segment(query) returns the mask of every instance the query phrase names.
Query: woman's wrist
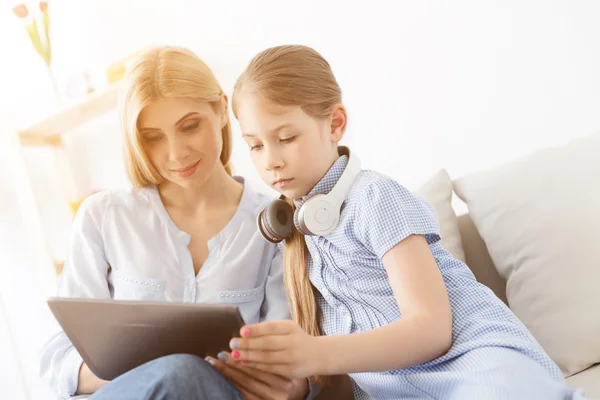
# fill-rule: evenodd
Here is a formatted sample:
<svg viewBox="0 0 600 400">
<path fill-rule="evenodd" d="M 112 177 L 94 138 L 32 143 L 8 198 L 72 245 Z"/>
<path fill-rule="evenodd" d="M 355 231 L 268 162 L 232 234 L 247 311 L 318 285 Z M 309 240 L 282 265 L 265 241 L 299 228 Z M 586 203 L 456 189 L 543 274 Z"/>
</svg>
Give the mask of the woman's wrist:
<svg viewBox="0 0 600 400">
<path fill-rule="evenodd" d="M 82 363 L 79 373 L 78 380 L 78 386 L 76 391 L 76 395 L 87 394 L 91 394 L 98 390 L 105 385 L 108 381 L 103 380 L 97 377 L 89 368 L 85 363 Z"/>
</svg>

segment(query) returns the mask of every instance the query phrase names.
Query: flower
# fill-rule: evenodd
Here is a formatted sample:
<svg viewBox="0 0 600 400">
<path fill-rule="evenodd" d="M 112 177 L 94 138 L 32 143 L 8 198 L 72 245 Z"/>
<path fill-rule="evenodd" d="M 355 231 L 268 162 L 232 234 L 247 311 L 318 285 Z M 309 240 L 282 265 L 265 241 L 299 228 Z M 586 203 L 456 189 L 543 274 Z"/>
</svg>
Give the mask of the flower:
<svg viewBox="0 0 600 400">
<path fill-rule="evenodd" d="M 41 13 L 41 19 L 43 26 L 43 38 L 40 34 L 40 30 L 38 27 L 38 22 L 34 15 L 30 13 L 25 3 L 18 3 L 13 9 L 13 13 L 19 18 L 23 20 L 24 26 L 30 38 L 32 44 L 36 51 L 42 58 L 49 70 L 50 69 L 52 60 L 51 55 L 51 44 L 49 32 L 50 19 L 48 11 L 48 2 L 44 1 L 40 1 L 38 5 Z"/>
<path fill-rule="evenodd" d="M 22 19 L 27 17 L 29 13 L 28 10 L 27 6 L 24 4 L 22 3 L 17 5 L 13 8 L 13 12 L 17 17 L 22 18 Z"/>
</svg>

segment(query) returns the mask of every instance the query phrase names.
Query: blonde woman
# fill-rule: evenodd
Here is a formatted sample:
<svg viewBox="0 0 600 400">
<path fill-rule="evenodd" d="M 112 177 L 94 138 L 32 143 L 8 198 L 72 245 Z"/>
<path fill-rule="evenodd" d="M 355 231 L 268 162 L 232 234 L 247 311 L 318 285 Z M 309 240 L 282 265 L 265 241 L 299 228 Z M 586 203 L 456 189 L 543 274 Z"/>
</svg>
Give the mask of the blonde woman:
<svg viewBox="0 0 600 400">
<path fill-rule="evenodd" d="M 278 248 L 263 241 L 256 227 L 256 215 L 271 199 L 252 191 L 240 177 L 232 177 L 230 167 L 231 137 L 226 98 L 210 68 L 191 52 L 181 48 L 163 47 L 150 50 L 141 55 L 128 72 L 120 108 L 126 165 L 132 189 L 107 191 L 92 195 L 81 206 L 75 219 L 70 252 L 61 278 L 58 296 L 86 298 L 218 303 L 224 301 L 238 305 L 245 320 L 249 323 L 290 318 L 282 280 L 282 262 Z M 189 355 L 168 356 L 147 363 L 110 382 L 103 381 L 92 373 L 65 334 L 59 329 L 41 351 L 40 374 L 62 399 L 94 392 L 93 399 L 241 399 L 266 398 L 265 393 L 274 398 L 302 397 L 308 388 L 304 380 L 293 386 L 291 380 L 241 367 L 226 369 L 227 379 L 203 359 Z"/>
</svg>

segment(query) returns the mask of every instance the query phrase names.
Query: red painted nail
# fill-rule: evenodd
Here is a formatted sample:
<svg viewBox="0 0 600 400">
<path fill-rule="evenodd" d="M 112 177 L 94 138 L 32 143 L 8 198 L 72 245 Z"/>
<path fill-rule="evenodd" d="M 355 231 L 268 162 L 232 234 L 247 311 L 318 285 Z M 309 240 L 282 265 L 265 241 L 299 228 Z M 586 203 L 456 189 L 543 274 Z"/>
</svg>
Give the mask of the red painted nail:
<svg viewBox="0 0 600 400">
<path fill-rule="evenodd" d="M 240 357 L 240 352 L 236 350 L 234 350 L 231 354 L 232 358 L 235 359 L 239 359 Z"/>
<path fill-rule="evenodd" d="M 241 364 L 245 365 L 249 363 L 247 362 L 249 361 L 243 360 L 242 359 Z"/>
<path fill-rule="evenodd" d="M 243 328 L 241 332 L 241 333 L 243 337 L 247 337 L 250 336 L 250 329 L 248 328 Z"/>
</svg>

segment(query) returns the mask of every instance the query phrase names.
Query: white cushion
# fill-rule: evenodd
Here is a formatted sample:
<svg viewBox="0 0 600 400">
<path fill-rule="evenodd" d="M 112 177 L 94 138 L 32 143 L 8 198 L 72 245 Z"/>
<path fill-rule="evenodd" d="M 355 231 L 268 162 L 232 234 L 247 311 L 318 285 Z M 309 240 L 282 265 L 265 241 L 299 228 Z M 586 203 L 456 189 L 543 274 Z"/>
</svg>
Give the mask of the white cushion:
<svg viewBox="0 0 600 400">
<path fill-rule="evenodd" d="M 456 193 L 468 206 L 472 218 L 487 246 L 492 259 L 501 276 L 507 280 L 507 299 L 511 308 L 560 367 L 566 376 L 576 373 L 600 361 L 600 234 L 598 230 L 600 226 L 600 134 L 576 140 L 564 146 L 540 151 L 493 170 L 470 175 L 454 181 Z"/>
<path fill-rule="evenodd" d="M 442 169 L 433 176 L 416 191 L 416 194 L 427 200 L 435 209 L 439 222 L 442 241 L 442 246 L 452 254 L 456 258 L 464 262 L 465 256 L 462 244 L 457 218 L 451 203 L 452 200 L 453 188 L 452 182 L 447 172 Z"/>
<path fill-rule="evenodd" d="M 583 389 L 585 393 L 586 399 L 592 400 L 593 399 L 600 400 L 600 364 L 592 367 L 568 378 L 567 379 L 567 383 L 571 388 L 578 389 Z"/>
</svg>

